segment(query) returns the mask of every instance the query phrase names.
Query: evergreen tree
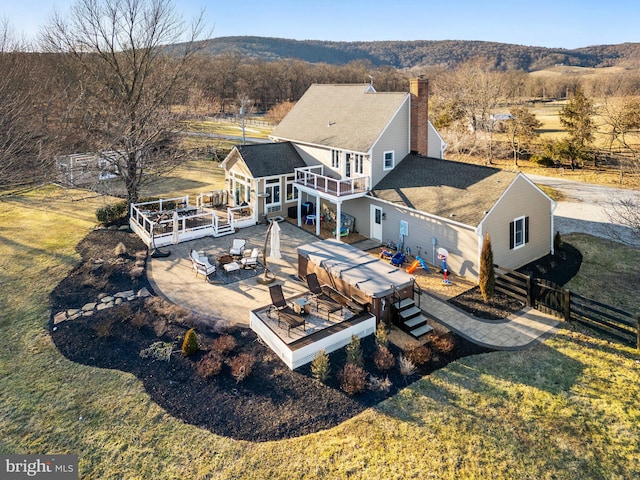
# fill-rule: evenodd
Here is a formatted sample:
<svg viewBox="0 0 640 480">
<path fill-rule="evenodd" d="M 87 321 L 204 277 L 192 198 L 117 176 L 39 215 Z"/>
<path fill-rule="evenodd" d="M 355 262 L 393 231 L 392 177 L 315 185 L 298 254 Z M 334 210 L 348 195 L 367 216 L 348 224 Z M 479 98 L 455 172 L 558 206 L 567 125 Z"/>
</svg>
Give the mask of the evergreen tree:
<svg viewBox="0 0 640 480">
<path fill-rule="evenodd" d="M 486 304 L 493 295 L 495 284 L 495 273 L 493 261 L 493 256 L 490 236 L 487 232 L 485 236 L 481 252 L 479 280 L 479 287 L 484 301 Z"/>
<path fill-rule="evenodd" d="M 584 161 L 590 154 L 589 144 L 593 141 L 596 127 L 592 117 L 595 113 L 595 109 L 591 100 L 586 96 L 581 88 L 578 88 L 574 95 L 560 111 L 560 121 L 569 134 L 569 143 L 571 144 L 575 157 L 571 159 L 571 165 L 574 166 L 574 160 L 579 160 Z"/>
<path fill-rule="evenodd" d="M 198 351 L 199 347 L 198 339 L 195 330 L 192 328 L 187 331 L 182 344 L 182 351 L 183 355 L 188 356 L 194 355 Z"/>
</svg>

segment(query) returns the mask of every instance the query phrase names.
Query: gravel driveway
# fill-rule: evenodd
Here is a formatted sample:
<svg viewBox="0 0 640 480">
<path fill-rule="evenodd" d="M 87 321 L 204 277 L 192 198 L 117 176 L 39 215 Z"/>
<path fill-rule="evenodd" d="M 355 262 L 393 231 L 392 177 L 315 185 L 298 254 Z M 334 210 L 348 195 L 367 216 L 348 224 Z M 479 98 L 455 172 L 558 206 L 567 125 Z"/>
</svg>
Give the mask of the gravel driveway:
<svg viewBox="0 0 640 480">
<path fill-rule="evenodd" d="M 634 236 L 628 227 L 612 223 L 610 217 L 614 205 L 624 198 L 640 198 L 640 193 L 636 190 L 629 190 L 579 182 L 558 177 L 551 177 L 536 175 L 527 175 L 533 182 L 548 186 L 562 192 L 565 196 L 565 200 L 557 202 L 557 207 L 555 211 L 555 229 L 562 234 L 573 233 L 585 233 L 600 237 L 619 241 L 621 239 L 630 244 L 640 248 L 640 239 Z"/>
</svg>

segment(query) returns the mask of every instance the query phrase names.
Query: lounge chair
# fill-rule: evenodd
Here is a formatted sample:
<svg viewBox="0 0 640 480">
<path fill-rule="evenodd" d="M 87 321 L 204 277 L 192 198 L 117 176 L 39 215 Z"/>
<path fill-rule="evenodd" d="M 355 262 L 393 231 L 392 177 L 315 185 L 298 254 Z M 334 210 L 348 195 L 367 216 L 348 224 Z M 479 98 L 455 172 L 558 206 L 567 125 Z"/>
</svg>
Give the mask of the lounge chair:
<svg viewBox="0 0 640 480">
<path fill-rule="evenodd" d="M 320 303 L 328 310 L 327 319 L 329 319 L 331 313 L 336 313 L 339 309 L 342 314 L 342 304 L 336 301 L 324 292 L 315 273 L 311 273 L 306 276 L 307 284 L 312 297 L 316 300 L 316 311 L 318 311 Z"/>
<path fill-rule="evenodd" d="M 246 244 L 246 240 L 244 239 L 234 239 L 233 242 L 232 246 L 230 247 L 229 254 L 233 256 L 242 256 L 245 249 Z"/>
<path fill-rule="evenodd" d="M 258 248 L 253 248 L 250 256 L 242 258 L 240 261 L 241 266 L 246 269 L 249 268 L 256 269 L 258 262 L 259 251 Z"/>
<path fill-rule="evenodd" d="M 269 309 L 269 313 L 274 311 L 277 313 L 278 325 L 279 327 L 281 321 L 287 325 L 287 332 L 290 337 L 290 329 L 302 325 L 304 330 L 306 330 L 306 325 L 305 318 L 301 315 L 295 313 L 295 312 L 286 301 L 280 283 L 269 287 L 270 297 L 271 295 L 272 304 Z"/>
<path fill-rule="evenodd" d="M 196 251 L 192 249 L 190 253 L 190 257 L 192 261 L 193 268 L 196 273 L 196 278 L 198 274 L 202 274 L 207 281 L 209 275 L 215 273 L 216 269 L 215 265 L 210 264 L 207 257 L 200 257 Z"/>
</svg>

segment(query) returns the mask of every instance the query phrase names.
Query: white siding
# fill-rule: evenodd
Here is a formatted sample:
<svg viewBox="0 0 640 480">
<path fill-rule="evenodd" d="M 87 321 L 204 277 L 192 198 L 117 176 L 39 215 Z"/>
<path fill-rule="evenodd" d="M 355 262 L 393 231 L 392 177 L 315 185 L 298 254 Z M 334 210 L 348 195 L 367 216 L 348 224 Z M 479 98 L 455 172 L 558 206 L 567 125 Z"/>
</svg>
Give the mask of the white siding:
<svg viewBox="0 0 640 480">
<path fill-rule="evenodd" d="M 372 185 L 376 185 L 385 175 L 392 170 L 383 170 L 384 152 L 393 151 L 396 166 L 409 152 L 409 135 L 410 131 L 409 118 L 409 102 L 405 102 L 373 147 L 371 155 L 371 169 Z"/>
</svg>

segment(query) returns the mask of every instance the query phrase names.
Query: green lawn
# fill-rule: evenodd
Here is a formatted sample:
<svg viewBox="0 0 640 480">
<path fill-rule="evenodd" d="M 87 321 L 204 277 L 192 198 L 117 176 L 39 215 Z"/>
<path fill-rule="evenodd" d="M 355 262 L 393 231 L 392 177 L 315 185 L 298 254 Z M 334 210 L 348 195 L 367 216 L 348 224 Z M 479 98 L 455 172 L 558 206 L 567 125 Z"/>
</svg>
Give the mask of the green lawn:
<svg viewBox="0 0 640 480">
<path fill-rule="evenodd" d="M 589 336 L 577 330 L 564 330 L 544 343 L 526 351 L 493 353 L 463 359 L 404 389 L 395 397 L 330 430 L 295 439 L 259 444 L 230 440 L 172 418 L 148 398 L 141 381 L 131 374 L 74 364 L 59 355 L 47 332 L 47 295 L 79 259 L 74 247 L 95 224 L 94 209 L 105 201 L 81 193 L 49 187 L 31 194 L 3 199 L 0 214 L 0 426 L 0 453 L 78 453 L 83 479 L 152 479 L 431 478 L 629 479 L 640 476 L 640 410 L 638 406 L 640 358 L 635 350 Z M 589 283 L 594 273 L 587 268 L 603 255 L 596 242 L 584 246 L 585 265 L 574 282 L 576 290 Z M 193 402 L 206 402 L 207 398 L 194 398 Z M 171 185 L 181 191 L 178 180 Z"/>
</svg>

